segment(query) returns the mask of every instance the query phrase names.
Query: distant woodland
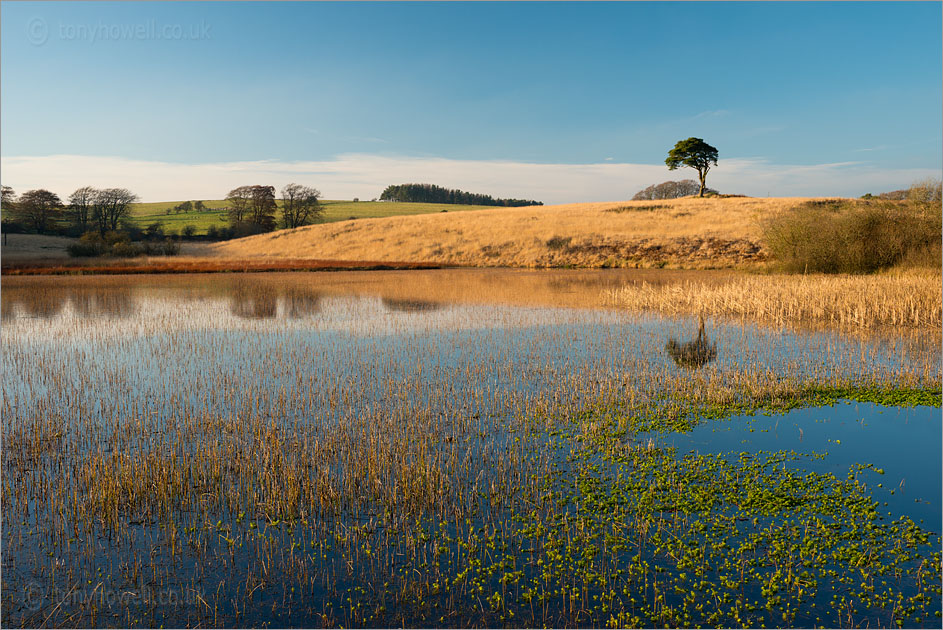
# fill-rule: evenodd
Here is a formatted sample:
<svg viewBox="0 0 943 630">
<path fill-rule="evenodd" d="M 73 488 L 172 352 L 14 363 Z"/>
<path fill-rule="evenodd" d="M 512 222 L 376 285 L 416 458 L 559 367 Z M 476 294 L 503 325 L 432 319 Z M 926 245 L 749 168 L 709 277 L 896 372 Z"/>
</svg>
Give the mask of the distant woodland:
<svg viewBox="0 0 943 630">
<path fill-rule="evenodd" d="M 454 189 L 448 189 L 430 184 L 402 184 L 388 186 L 379 197 L 381 201 L 433 203 L 497 206 L 516 207 L 520 206 L 543 205 L 542 202 L 532 200 L 510 199 L 496 199 L 489 195 L 472 193 Z"/>
</svg>

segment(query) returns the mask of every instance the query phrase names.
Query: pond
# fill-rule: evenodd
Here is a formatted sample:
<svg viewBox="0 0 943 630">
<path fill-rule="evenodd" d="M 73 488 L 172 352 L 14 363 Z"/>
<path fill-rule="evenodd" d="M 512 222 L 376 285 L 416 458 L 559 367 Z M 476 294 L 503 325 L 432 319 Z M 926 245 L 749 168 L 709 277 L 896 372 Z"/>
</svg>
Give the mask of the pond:
<svg viewBox="0 0 943 630">
<path fill-rule="evenodd" d="M 633 282 L 673 283 L 692 277 L 687 272 L 442 270 L 436 271 L 5 279 L 3 285 L 3 615 L 11 626 L 275 625 L 557 626 L 646 625 L 939 625 L 940 407 L 891 407 L 860 402 L 742 415 L 754 406 L 799 397 L 812 386 L 916 387 L 939 382 L 940 347 L 925 335 L 895 331 L 865 336 L 693 317 L 667 317 L 606 307 L 605 291 Z M 730 546 L 741 549 L 742 564 L 728 567 Z"/>
</svg>

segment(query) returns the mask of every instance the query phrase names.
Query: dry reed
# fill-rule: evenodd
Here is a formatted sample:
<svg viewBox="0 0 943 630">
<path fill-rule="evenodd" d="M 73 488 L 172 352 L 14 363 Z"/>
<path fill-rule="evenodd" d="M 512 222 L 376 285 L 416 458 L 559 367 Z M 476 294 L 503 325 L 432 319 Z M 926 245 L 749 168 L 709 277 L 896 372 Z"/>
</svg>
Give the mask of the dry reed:
<svg viewBox="0 0 943 630">
<path fill-rule="evenodd" d="M 706 282 L 694 280 L 657 286 L 646 282 L 609 291 L 609 303 L 630 309 L 654 311 L 669 314 L 707 314 L 724 317 L 752 319 L 777 324 L 823 324 L 852 329 L 872 329 L 888 326 L 906 327 L 938 330 L 941 326 L 941 277 L 937 274 L 910 273 L 906 274 L 867 276 L 825 275 L 807 275 L 741 276 L 717 282 Z"/>
</svg>

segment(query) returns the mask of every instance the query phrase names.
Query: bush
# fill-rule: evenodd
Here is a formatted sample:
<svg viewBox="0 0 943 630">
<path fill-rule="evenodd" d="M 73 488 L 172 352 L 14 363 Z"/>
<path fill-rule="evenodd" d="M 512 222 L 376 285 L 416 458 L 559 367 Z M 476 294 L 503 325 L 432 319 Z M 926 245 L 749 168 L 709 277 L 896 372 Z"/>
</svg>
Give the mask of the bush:
<svg viewBox="0 0 943 630">
<path fill-rule="evenodd" d="M 161 252 L 163 255 L 170 256 L 179 254 L 180 250 L 180 246 L 179 243 L 169 238 L 164 241 Z"/>
<path fill-rule="evenodd" d="M 82 235 L 78 242 L 69 245 L 67 249 L 70 255 L 74 257 L 111 256 L 120 257 L 137 257 L 145 254 L 152 255 L 175 255 L 179 253 L 179 244 L 169 239 L 158 243 L 145 241 L 139 244 L 132 242 L 128 233 L 121 231 L 110 231 L 103 235 L 94 231 L 89 231 Z"/>
<path fill-rule="evenodd" d="M 197 229 L 195 225 L 189 224 L 183 228 L 182 233 L 184 237 L 188 238 L 192 238 L 196 233 Z"/>
<path fill-rule="evenodd" d="M 153 223 L 148 225 L 145 229 L 145 237 L 149 240 L 162 240 L 164 237 L 164 232 L 162 223 L 158 222 Z"/>
<path fill-rule="evenodd" d="M 27 231 L 25 226 L 21 223 L 13 219 L 4 218 L 0 224 L 0 230 L 4 233 L 26 233 Z"/>
<path fill-rule="evenodd" d="M 554 236 L 546 241 L 546 245 L 549 249 L 554 250 L 561 250 L 566 249 L 569 247 L 572 237 L 566 237 Z"/>
<path fill-rule="evenodd" d="M 70 244 L 67 248 L 69 255 L 73 257 L 93 257 L 101 254 L 101 249 L 94 244 L 84 242 L 80 240 L 79 242 Z"/>
<path fill-rule="evenodd" d="M 112 245 L 108 253 L 113 256 L 120 257 L 134 257 L 139 256 L 145 253 L 145 249 L 143 246 L 126 241 L 118 241 Z"/>
<path fill-rule="evenodd" d="M 943 220 L 938 184 L 924 182 L 913 187 L 907 201 L 811 201 L 769 220 L 763 226 L 764 238 L 773 258 L 786 272 L 854 273 L 870 273 L 896 265 L 939 267 L 941 262 L 940 238 Z"/>
<path fill-rule="evenodd" d="M 108 249 L 108 245 L 100 234 L 96 231 L 87 231 L 82 235 L 77 243 L 70 244 L 67 249 L 71 257 L 90 257 L 102 255 Z"/>
</svg>

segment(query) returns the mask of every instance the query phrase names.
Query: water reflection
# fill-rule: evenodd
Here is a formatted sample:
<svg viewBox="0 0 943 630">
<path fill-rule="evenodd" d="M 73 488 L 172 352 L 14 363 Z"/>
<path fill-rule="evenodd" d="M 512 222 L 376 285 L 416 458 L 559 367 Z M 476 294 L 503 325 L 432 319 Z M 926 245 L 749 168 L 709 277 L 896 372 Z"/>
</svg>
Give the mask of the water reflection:
<svg viewBox="0 0 943 630">
<path fill-rule="evenodd" d="M 233 288 L 231 299 L 230 310 L 232 314 L 238 317 L 248 319 L 263 319 L 274 318 L 277 313 L 277 294 L 272 287 L 260 285 L 243 283 L 237 283 Z"/>
<path fill-rule="evenodd" d="M 425 312 L 437 310 L 441 308 L 441 304 L 429 301 L 413 299 L 398 299 L 383 297 L 382 302 L 390 311 L 405 312 Z"/>
<path fill-rule="evenodd" d="M 293 319 L 301 318 L 315 314 L 320 311 L 322 297 L 321 293 L 301 288 L 290 288 L 284 293 L 285 311 L 286 316 Z"/>
<path fill-rule="evenodd" d="M 696 339 L 686 342 L 681 342 L 673 338 L 669 338 L 666 348 L 668 354 L 678 366 L 699 368 L 715 359 L 717 355 L 716 342 L 711 342 L 706 334 L 703 316 L 700 316 L 698 333 Z"/>
<path fill-rule="evenodd" d="M 91 286 L 74 287 L 69 293 L 69 299 L 75 312 L 84 317 L 128 317 L 134 313 L 135 307 L 131 289 L 127 287 L 111 287 L 107 289 Z"/>
<path fill-rule="evenodd" d="M 75 285 L 64 290 L 49 287 L 31 290 L 4 290 L 2 298 L 2 317 L 4 321 L 14 320 L 19 316 L 29 318 L 50 319 L 64 312 L 69 304 L 75 315 L 85 318 L 121 318 L 131 316 L 135 311 L 135 304 L 130 286 L 115 286 Z"/>
<path fill-rule="evenodd" d="M 245 319 L 274 319 L 279 315 L 278 303 L 283 301 L 283 316 L 293 319 L 307 317 L 320 311 L 322 297 L 320 293 L 300 287 L 291 287 L 285 288 L 254 282 L 238 282 L 232 287 L 230 303 L 230 312 L 237 317 Z"/>
</svg>

